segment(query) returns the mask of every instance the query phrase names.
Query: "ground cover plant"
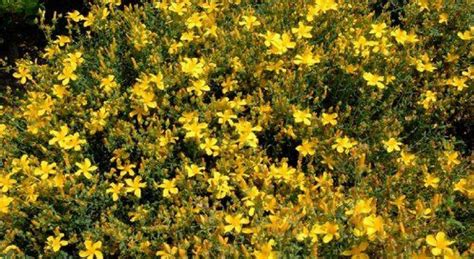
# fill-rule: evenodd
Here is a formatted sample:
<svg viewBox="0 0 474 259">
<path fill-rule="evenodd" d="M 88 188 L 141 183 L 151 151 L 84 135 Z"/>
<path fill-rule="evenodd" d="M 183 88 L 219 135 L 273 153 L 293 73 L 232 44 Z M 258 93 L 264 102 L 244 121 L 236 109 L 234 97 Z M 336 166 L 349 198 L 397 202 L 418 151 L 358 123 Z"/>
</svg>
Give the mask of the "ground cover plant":
<svg viewBox="0 0 474 259">
<path fill-rule="evenodd" d="M 474 18 L 472 1 L 436 0 L 407 1 L 398 7 L 387 5 L 374 11 L 372 1 L 329 0 L 267 1 L 229 0 L 144 1 L 135 5 L 126 5 L 117 0 L 101 0 L 92 3 L 87 14 L 72 10 L 64 18 L 67 24 L 64 34 L 52 36 L 54 25 L 44 23 L 44 12 L 38 20 L 49 42 L 38 58 L 18 60 L 13 75 L 25 91 L 8 88 L 0 94 L 0 255 L 62 258 L 145 257 L 179 258 L 192 257 L 292 258 L 296 257 L 409 258 L 470 258 L 474 255 L 472 140 L 459 132 L 469 132 L 472 121 L 472 103 Z"/>
</svg>

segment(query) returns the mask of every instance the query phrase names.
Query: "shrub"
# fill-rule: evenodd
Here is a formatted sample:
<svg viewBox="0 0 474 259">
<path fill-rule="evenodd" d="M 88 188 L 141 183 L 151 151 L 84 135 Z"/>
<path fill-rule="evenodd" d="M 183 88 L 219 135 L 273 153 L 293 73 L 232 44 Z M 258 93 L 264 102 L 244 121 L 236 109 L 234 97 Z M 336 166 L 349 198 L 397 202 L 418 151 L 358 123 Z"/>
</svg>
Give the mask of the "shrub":
<svg viewBox="0 0 474 259">
<path fill-rule="evenodd" d="M 365 1 L 316 0 L 312 1 L 146 1 L 139 5 L 122 6 L 119 0 L 103 0 L 92 5 L 88 14 L 72 12 L 67 15 L 68 34 L 51 39 L 40 60 L 20 60 L 13 76 L 28 89 L 22 96 L 5 92 L 0 124 L 1 158 L 0 249 L 5 255 L 107 257 L 228 257 L 330 257 L 351 256 L 355 258 L 443 256 L 456 258 L 472 256 L 474 236 L 472 227 L 474 191 L 470 147 L 450 133 L 456 118 L 465 117 L 472 98 L 474 28 L 471 1 L 416 1 L 405 4 L 396 26 L 391 20 L 391 12 L 384 9 L 376 16 Z"/>
<path fill-rule="evenodd" d="M 1 0 L 0 3 L 0 14 L 11 13 L 21 13 L 26 15 L 31 16 L 35 15 L 39 6 L 39 2 L 35 0 Z"/>
</svg>

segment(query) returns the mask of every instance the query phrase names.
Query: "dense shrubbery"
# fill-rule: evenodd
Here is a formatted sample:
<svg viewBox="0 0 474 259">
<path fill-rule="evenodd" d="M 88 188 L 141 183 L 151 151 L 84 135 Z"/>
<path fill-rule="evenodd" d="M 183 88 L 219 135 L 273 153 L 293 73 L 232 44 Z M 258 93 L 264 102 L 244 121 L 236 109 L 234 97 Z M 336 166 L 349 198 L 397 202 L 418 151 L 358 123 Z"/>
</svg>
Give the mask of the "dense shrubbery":
<svg viewBox="0 0 474 259">
<path fill-rule="evenodd" d="M 438 255 L 450 258 L 471 257 L 474 252 L 473 207 L 474 190 L 470 146 L 450 134 L 455 121 L 469 116 L 474 75 L 472 42 L 474 32 L 471 1 L 416 1 L 405 5 L 400 23 L 395 26 L 386 10 L 376 16 L 364 1 L 317 0 L 313 1 L 154 1 L 135 6 L 122 6 L 119 0 L 104 0 L 91 6 L 90 13 L 70 12 L 67 17 L 69 34 L 51 38 L 40 60 L 20 60 L 14 76 L 28 90 L 22 95 L 5 92 L 0 122 L 0 254 L 8 255 L 101 257 L 106 256 L 140 257 L 231 256 L 266 258 L 304 256 L 374 258 L 395 256 L 416 257 Z"/>
</svg>

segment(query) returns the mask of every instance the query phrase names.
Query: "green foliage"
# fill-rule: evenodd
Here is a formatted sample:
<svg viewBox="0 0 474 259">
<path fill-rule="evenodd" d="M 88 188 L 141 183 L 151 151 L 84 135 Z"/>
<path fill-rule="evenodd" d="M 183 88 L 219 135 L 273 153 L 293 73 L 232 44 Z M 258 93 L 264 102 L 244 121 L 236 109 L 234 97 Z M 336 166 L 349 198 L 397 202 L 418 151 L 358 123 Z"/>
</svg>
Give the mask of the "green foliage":
<svg viewBox="0 0 474 259">
<path fill-rule="evenodd" d="M 25 16 L 26 17 L 35 15 L 40 5 L 39 1 L 35 0 L 0 0 L 0 13 L 1 15 L 10 14 L 21 14 Z"/>
</svg>

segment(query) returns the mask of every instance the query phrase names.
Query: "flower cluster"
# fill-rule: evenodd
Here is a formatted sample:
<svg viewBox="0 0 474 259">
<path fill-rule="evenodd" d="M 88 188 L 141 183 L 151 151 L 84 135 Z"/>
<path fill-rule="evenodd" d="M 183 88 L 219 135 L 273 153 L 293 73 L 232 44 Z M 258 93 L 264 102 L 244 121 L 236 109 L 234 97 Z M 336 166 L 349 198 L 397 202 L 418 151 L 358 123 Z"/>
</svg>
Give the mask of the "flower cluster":
<svg viewBox="0 0 474 259">
<path fill-rule="evenodd" d="M 221 0 L 156 0 L 125 6 L 118 0 L 99 0 L 90 5 L 89 13 L 70 12 L 65 17 L 67 33 L 52 37 L 49 33 L 54 29 L 44 24 L 48 44 L 39 60 L 20 60 L 13 75 L 25 89 L 24 93 L 6 92 L 8 102 L 0 110 L 0 255 L 101 258 L 106 257 L 234 257 L 273 258 L 282 257 L 423 258 L 434 256 L 449 258 L 468 258 L 474 255 L 474 233 L 472 228 L 474 189 L 471 148 L 465 139 L 456 136 L 456 126 L 469 115 L 474 75 L 473 56 L 474 24 L 471 1 L 411 1 L 399 9 L 400 18 L 394 19 L 395 10 L 380 9 L 376 11 L 365 1 L 328 0 L 281 1 Z"/>
</svg>

